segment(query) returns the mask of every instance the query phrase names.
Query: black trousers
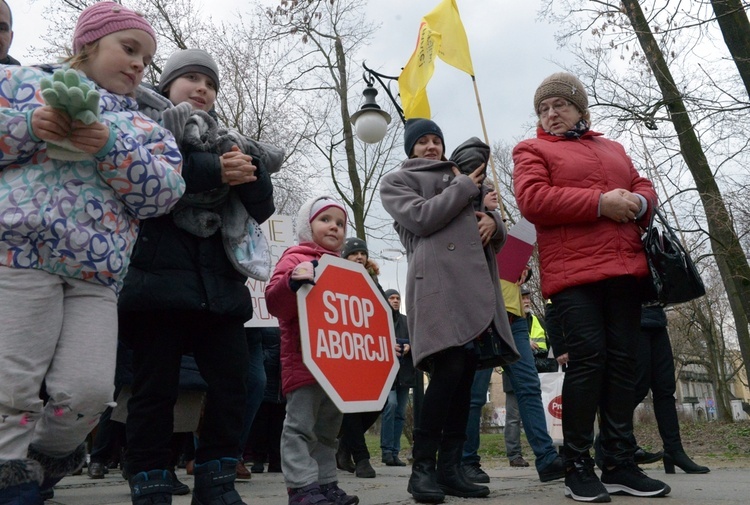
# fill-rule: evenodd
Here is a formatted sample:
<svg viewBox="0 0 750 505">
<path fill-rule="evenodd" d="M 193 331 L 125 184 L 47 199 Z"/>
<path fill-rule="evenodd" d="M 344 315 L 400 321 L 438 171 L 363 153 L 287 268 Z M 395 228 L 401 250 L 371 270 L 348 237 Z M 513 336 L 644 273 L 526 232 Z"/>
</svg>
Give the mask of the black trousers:
<svg viewBox="0 0 750 505">
<path fill-rule="evenodd" d="M 372 411 L 370 412 L 349 413 L 343 415 L 340 431 L 340 437 L 339 444 L 351 453 L 353 461 L 356 463 L 362 460 L 370 458 L 370 454 L 365 441 L 365 433 L 375 422 L 380 415 L 382 411 Z"/>
<path fill-rule="evenodd" d="M 90 456 L 90 461 L 93 463 L 109 464 L 111 462 L 119 463 L 120 457 L 119 451 L 125 447 L 125 427 L 122 423 L 111 420 L 112 407 L 108 407 L 101 416 L 97 426 L 97 430 L 92 445 Z M 114 398 L 120 392 L 116 389 Z"/>
<path fill-rule="evenodd" d="M 632 442 L 632 417 L 635 394 L 635 369 L 638 339 L 640 334 L 640 303 L 637 278 L 630 276 L 620 276 L 565 289 L 551 297 L 569 354 L 563 389 L 563 409 L 562 418 L 564 442 L 563 456 L 566 462 L 588 455 L 593 443 L 593 430 L 597 409 L 599 413 L 602 452 L 605 464 L 609 466 L 619 465 L 632 458 L 635 448 Z"/>
<path fill-rule="evenodd" d="M 181 354 L 192 351 L 201 374 L 208 386 L 200 437 L 195 459 L 197 464 L 224 457 L 236 458 L 242 429 L 246 398 L 246 378 L 249 359 L 243 321 L 206 313 L 176 312 L 146 312 L 121 314 L 121 330 L 133 352 L 133 395 L 128 404 L 126 468 L 131 475 L 147 470 L 168 468 L 171 457 L 170 440 L 173 429 L 173 409 L 178 396 Z"/>
<path fill-rule="evenodd" d="M 268 461 L 269 471 L 281 471 L 280 442 L 286 411 L 286 403 L 264 402 L 260 406 L 252 424 L 247 443 L 247 449 L 245 453 L 249 456 L 245 459 L 251 461 L 255 464 Z"/>
<path fill-rule="evenodd" d="M 682 449 L 679 423 L 676 410 L 675 399 L 676 384 L 673 354 L 668 332 L 666 327 L 641 327 L 641 334 L 638 344 L 638 356 L 636 364 L 636 372 L 637 378 L 635 391 L 634 408 L 644 399 L 650 388 L 652 392 L 654 412 L 659 432 L 663 442 L 663 447 L 666 452 L 674 452 Z"/>
<path fill-rule="evenodd" d="M 472 384 L 477 365 L 477 359 L 473 350 L 468 350 L 463 347 L 452 347 L 439 352 L 429 357 L 432 362 L 430 381 L 425 392 L 419 414 L 418 431 L 420 435 L 434 440 L 449 439 L 458 439 L 465 440 L 466 427 L 469 414 Z"/>
</svg>

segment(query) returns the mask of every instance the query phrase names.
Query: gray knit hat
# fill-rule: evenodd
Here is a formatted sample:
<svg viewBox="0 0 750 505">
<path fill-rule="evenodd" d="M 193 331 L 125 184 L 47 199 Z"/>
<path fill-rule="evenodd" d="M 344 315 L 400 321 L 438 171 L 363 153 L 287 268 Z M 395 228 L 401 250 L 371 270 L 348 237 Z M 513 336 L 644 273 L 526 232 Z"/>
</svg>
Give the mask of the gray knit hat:
<svg viewBox="0 0 750 505">
<path fill-rule="evenodd" d="M 215 61 L 207 51 L 200 49 L 186 49 L 175 52 L 169 57 L 164 66 L 157 89 L 162 95 L 165 89 L 172 81 L 185 74 L 192 72 L 202 73 L 210 77 L 214 82 L 218 92 L 219 86 L 219 69 Z"/>
<path fill-rule="evenodd" d="M 445 153 L 445 143 L 442 131 L 436 123 L 428 119 L 420 118 L 413 118 L 406 121 L 404 132 L 404 148 L 407 156 L 412 156 L 412 151 L 414 146 L 421 137 L 429 134 L 433 134 L 439 137 L 443 145 L 443 153 Z"/>
<path fill-rule="evenodd" d="M 578 78 L 569 73 L 564 72 L 560 72 L 551 75 L 544 79 L 537 89 L 534 96 L 534 110 L 538 115 L 539 111 L 540 103 L 548 98 L 559 97 L 563 98 L 574 104 L 583 114 L 588 108 L 588 97 L 584 86 Z"/>
</svg>

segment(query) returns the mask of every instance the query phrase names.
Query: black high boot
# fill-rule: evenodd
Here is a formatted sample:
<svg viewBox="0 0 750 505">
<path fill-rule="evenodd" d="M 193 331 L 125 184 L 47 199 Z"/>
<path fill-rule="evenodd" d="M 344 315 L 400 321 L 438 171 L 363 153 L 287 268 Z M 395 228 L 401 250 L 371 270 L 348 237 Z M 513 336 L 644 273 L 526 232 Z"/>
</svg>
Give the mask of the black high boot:
<svg viewBox="0 0 750 505">
<path fill-rule="evenodd" d="M 0 505 L 43 505 L 43 500 L 40 494 L 40 485 L 43 479 L 43 470 L 40 464 L 34 460 L 26 459 L 20 459 L 18 460 L 8 460 L 0 462 Z"/>
<path fill-rule="evenodd" d="M 710 468 L 696 464 L 682 449 L 677 451 L 665 452 L 663 456 L 663 462 L 666 474 L 675 474 L 675 465 L 686 473 L 691 474 L 699 474 L 710 473 Z"/>
<path fill-rule="evenodd" d="M 415 431 L 414 435 L 413 458 L 412 470 L 407 489 L 417 502 L 428 503 L 442 503 L 445 497 L 445 493 L 440 487 L 437 482 L 436 461 L 436 456 L 440 443 L 437 438 L 429 437 Z"/>
<path fill-rule="evenodd" d="M 71 453 L 67 455 L 58 457 L 48 455 L 41 452 L 31 445 L 28 450 L 28 457 L 39 462 L 44 471 L 44 479 L 40 487 L 40 493 L 44 499 L 51 499 L 54 495 L 53 487 L 67 475 L 81 468 L 85 462 L 86 452 L 85 444 L 81 444 Z"/>
<path fill-rule="evenodd" d="M 440 488 L 448 495 L 466 498 L 486 497 L 491 492 L 487 486 L 476 484 L 468 480 L 462 469 L 461 462 L 464 440 L 463 438 L 449 438 L 443 439 L 440 444 L 437 463 L 437 482 Z"/>
<path fill-rule="evenodd" d="M 195 481 L 191 505 L 246 505 L 242 500 L 234 485 L 236 478 L 236 467 L 238 460 L 233 458 L 222 458 L 218 460 L 213 460 L 200 464 L 195 464 L 194 471 Z"/>
</svg>

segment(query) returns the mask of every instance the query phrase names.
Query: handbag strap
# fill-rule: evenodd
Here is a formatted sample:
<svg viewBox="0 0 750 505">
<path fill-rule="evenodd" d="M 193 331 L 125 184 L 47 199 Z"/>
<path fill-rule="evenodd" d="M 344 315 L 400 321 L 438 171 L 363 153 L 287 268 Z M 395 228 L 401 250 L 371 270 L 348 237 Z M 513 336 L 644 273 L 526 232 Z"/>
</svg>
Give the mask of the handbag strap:
<svg viewBox="0 0 750 505">
<path fill-rule="evenodd" d="M 670 238 L 674 241 L 679 242 L 681 246 L 684 240 L 680 241 L 675 231 L 669 224 L 666 218 L 655 204 L 655 202 L 652 202 L 652 209 L 653 209 L 650 221 L 649 222 L 649 230 L 654 226 L 655 218 L 658 218 L 659 223 L 663 226 L 665 232 L 669 234 Z"/>
</svg>

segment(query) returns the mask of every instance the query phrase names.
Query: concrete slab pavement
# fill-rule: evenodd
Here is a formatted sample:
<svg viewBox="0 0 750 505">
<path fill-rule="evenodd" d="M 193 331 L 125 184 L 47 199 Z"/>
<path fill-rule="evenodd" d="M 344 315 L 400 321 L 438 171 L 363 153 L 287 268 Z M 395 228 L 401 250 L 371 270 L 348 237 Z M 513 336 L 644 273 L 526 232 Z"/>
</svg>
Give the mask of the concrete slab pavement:
<svg viewBox="0 0 750 505">
<path fill-rule="evenodd" d="M 679 472 L 673 475 L 666 475 L 660 465 L 648 465 L 645 469 L 649 475 L 667 482 L 672 489 L 672 493 L 658 503 L 664 505 L 746 505 L 750 500 L 750 471 L 746 468 L 717 468 L 705 461 L 712 469 L 708 475 L 689 475 Z M 490 496 L 484 499 L 475 499 L 473 503 L 485 505 L 513 504 L 556 505 L 576 502 L 564 497 L 562 480 L 549 483 L 540 483 L 534 468 L 522 469 L 500 466 L 485 469 L 491 477 Z M 118 472 L 114 471 L 101 480 L 93 480 L 84 475 L 67 477 L 55 488 L 55 499 L 46 501 L 44 505 L 130 505 L 129 488 Z M 348 473 L 339 471 L 340 486 L 349 493 L 359 495 L 361 505 L 410 505 L 415 503 L 406 490 L 410 467 L 390 467 L 374 465 L 378 475 L 373 479 L 360 479 Z M 287 498 L 282 475 L 277 473 L 253 474 L 252 480 L 238 481 L 237 488 L 247 505 L 287 505 Z M 611 503 L 625 505 L 645 502 L 642 498 L 614 495 Z M 173 505 L 190 505 L 191 495 L 173 497 Z M 178 477 L 192 487 L 192 477 L 186 475 L 183 470 L 178 472 Z M 469 503 L 464 499 L 447 497 L 446 504 Z"/>
</svg>

